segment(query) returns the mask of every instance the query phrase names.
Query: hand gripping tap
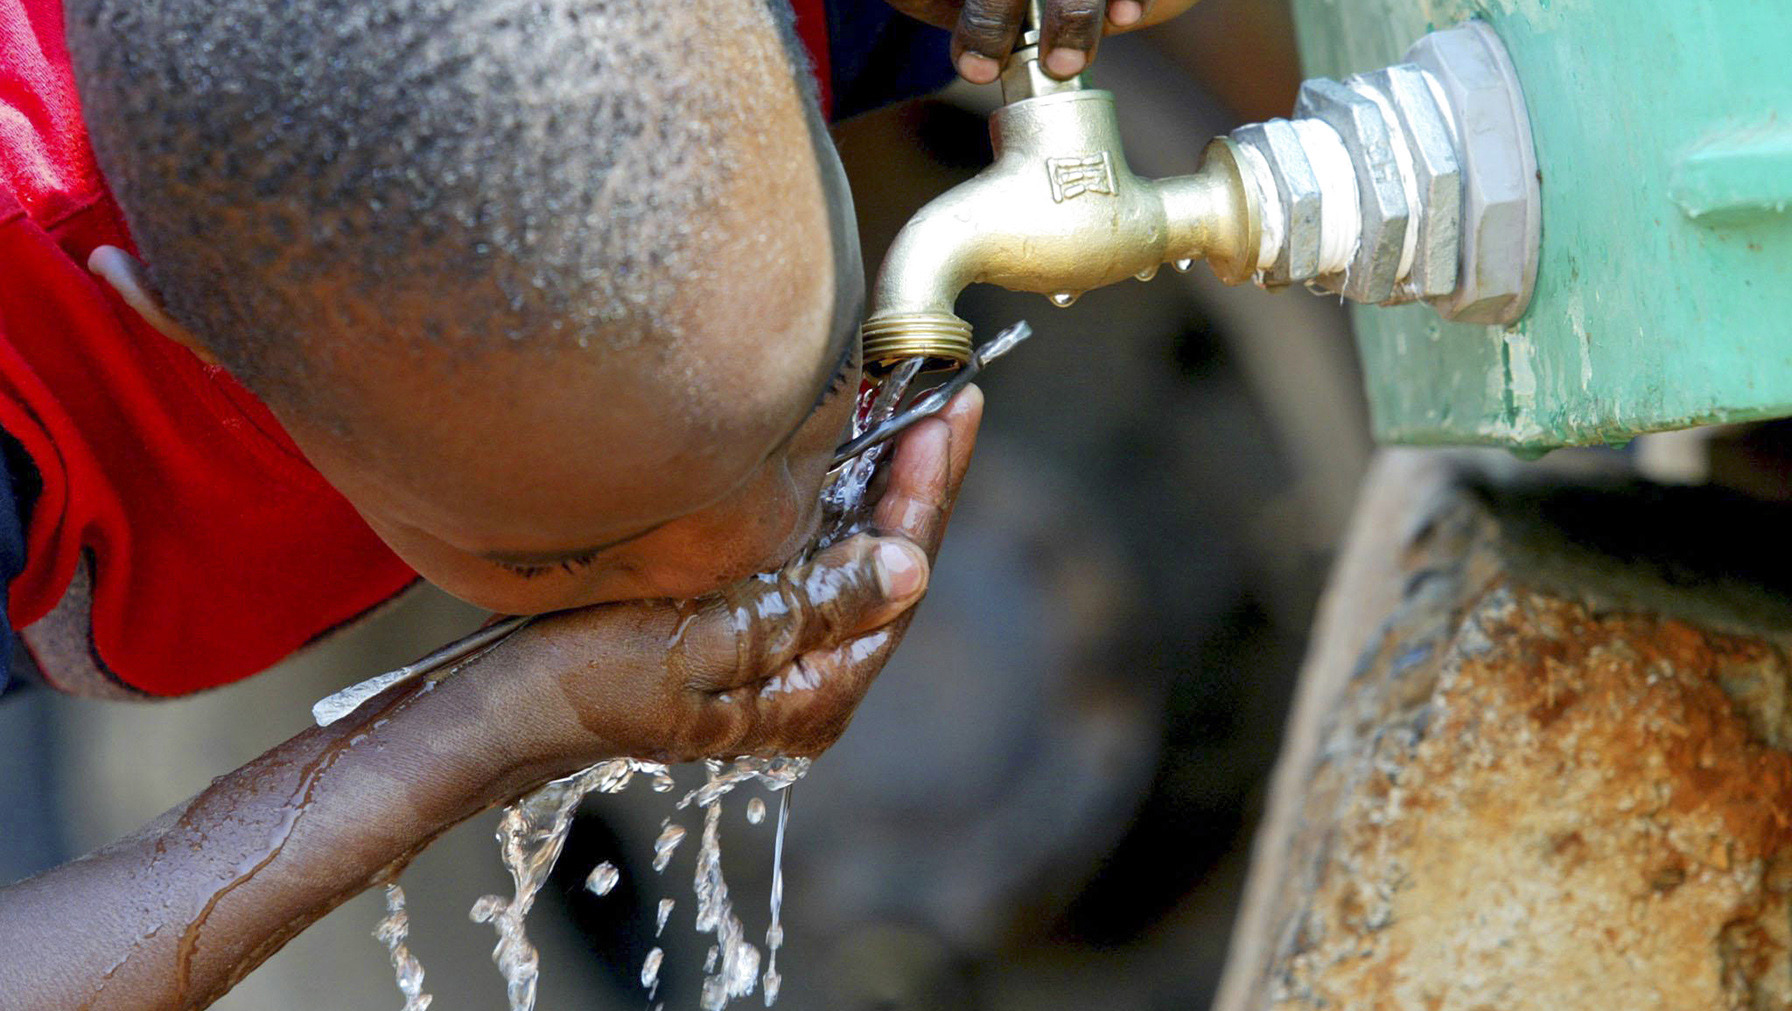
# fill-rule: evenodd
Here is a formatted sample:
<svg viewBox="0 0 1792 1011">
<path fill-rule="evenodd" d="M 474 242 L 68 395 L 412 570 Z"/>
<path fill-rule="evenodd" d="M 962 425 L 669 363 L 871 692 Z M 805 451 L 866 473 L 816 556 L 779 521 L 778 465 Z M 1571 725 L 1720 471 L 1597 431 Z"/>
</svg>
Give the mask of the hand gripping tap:
<svg viewBox="0 0 1792 1011">
<path fill-rule="evenodd" d="M 874 374 L 905 358 L 924 356 L 934 368 L 969 362 L 972 328 L 953 311 L 963 288 L 978 281 L 1045 295 L 1066 307 L 1084 291 L 1133 277 L 1148 279 L 1167 261 L 1182 270 L 1203 258 L 1227 284 L 1253 280 L 1269 289 L 1299 284 L 1377 306 L 1426 300 L 1446 319 L 1505 324 L 1523 315 L 1534 283 L 1540 235 L 1537 164 L 1522 90 L 1500 38 L 1485 23 L 1471 20 L 1415 42 L 1400 64 L 1337 81 L 1321 78 L 1304 82 L 1294 117 L 1247 125 L 1208 143 L 1195 175 L 1147 181 L 1132 174 L 1120 144 L 1112 94 L 1086 87 L 1083 77 L 1059 82 L 1042 72 L 1037 4 L 1001 79 L 1004 103 L 989 120 L 995 159 L 980 175 L 929 202 L 898 233 L 873 287 L 870 315 L 862 329 L 866 365 Z"/>
</svg>

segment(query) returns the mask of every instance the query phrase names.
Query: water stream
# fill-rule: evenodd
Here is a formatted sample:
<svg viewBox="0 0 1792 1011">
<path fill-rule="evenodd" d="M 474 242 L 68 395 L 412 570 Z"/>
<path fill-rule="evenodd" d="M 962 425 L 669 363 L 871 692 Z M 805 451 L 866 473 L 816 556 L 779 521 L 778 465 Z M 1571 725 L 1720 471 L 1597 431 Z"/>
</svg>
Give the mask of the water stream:
<svg viewBox="0 0 1792 1011">
<path fill-rule="evenodd" d="M 761 987 L 767 1007 L 776 1001 L 781 985 L 776 956 L 782 944 L 782 859 L 792 785 L 809 770 L 810 759 L 740 757 L 731 762 L 705 761 L 706 782 L 679 799 L 654 844 L 653 869 L 663 873 L 688 831 L 673 819 L 694 805 L 704 813 L 693 883 L 697 930 L 716 936 L 705 963 L 700 1003 L 704 1011 L 715 1011 Z M 668 793 L 675 786 L 665 765 L 625 758 L 607 761 L 538 788 L 504 809 L 497 834 L 502 858 L 514 884 L 511 898 L 487 894 L 472 905 L 471 919 L 490 923 L 499 936 L 492 957 L 505 979 L 510 1011 L 534 1011 L 540 958 L 524 929 L 527 913 L 562 850 L 577 807 L 588 793 L 620 793 L 638 773 L 649 776 L 655 793 Z M 748 782 L 779 794 L 764 971 L 759 949 L 748 940 L 722 873 L 720 831 L 724 796 Z M 812 551 L 824 548 L 866 528 L 866 495 L 879 463 L 889 451 L 889 443 L 871 448 L 834 468 L 822 493 L 823 524 Z M 403 944 L 408 928 L 401 888 L 387 886 L 388 914 L 375 933 L 389 948 L 407 1011 L 424 1011 L 432 999 L 421 992 L 423 969 Z M 860 391 L 853 429 L 854 437 L 880 424 L 896 413 L 922 362 L 918 359 L 901 363 L 882 383 L 867 382 Z M 644 960 L 639 979 L 650 1001 L 657 992 L 664 951 L 656 945 Z M 620 875 L 608 861 L 591 870 L 585 886 L 596 895 L 608 894 Z M 749 824 L 759 825 L 765 816 L 765 801 L 755 796 L 745 804 Z M 655 938 L 662 934 L 675 902 L 662 897 L 657 909 Z"/>
<path fill-rule="evenodd" d="M 497 895 L 482 896 L 469 913 L 474 922 L 490 922 L 499 936 L 492 957 L 505 979 L 511 1011 L 533 1011 L 539 971 L 539 954 L 526 935 L 524 919 L 562 850 L 576 809 L 587 793 L 620 793 L 638 772 L 658 776 L 666 774 L 665 765 L 625 758 L 602 762 L 573 775 L 546 784 L 504 809 L 497 834 L 504 863 L 512 878 L 515 891 L 509 900 Z M 593 877 L 601 881 L 603 876 L 594 871 Z"/>
<path fill-rule="evenodd" d="M 395 973 L 397 985 L 405 999 L 403 1011 L 427 1011 L 434 998 L 422 991 L 424 969 L 405 944 L 409 924 L 404 892 L 397 883 L 388 883 L 385 888 L 387 915 L 375 926 L 374 937 L 386 944 Z"/>
</svg>

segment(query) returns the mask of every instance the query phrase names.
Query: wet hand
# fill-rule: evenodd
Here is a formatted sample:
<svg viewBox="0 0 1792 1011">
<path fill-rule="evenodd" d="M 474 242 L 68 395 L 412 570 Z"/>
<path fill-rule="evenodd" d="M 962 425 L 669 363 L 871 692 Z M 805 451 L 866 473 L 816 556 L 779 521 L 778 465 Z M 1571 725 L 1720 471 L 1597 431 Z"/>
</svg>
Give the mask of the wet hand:
<svg viewBox="0 0 1792 1011">
<path fill-rule="evenodd" d="M 1093 61 L 1101 36 L 1153 25 L 1188 10 L 1196 0 L 1041 0 L 1040 50 L 1045 71 L 1058 79 L 1067 79 L 1083 71 Z M 953 31 L 951 55 L 959 74 L 971 83 L 984 84 L 997 79 L 1018 39 L 1027 9 L 1027 0 L 889 0 L 892 6 L 918 19 Z"/>
<path fill-rule="evenodd" d="M 532 725 L 524 736 L 553 775 L 604 758 L 625 755 L 669 762 L 744 754 L 813 755 L 835 743 L 906 628 L 927 578 L 970 459 L 982 406 L 981 392 L 970 386 L 937 417 L 916 424 L 898 440 L 872 519 L 874 534 L 859 535 L 775 574 L 750 578 L 698 600 L 622 602 L 544 617 L 493 653 L 509 652 L 520 674 L 506 679 L 493 711 L 517 707 L 529 712 Z"/>
</svg>

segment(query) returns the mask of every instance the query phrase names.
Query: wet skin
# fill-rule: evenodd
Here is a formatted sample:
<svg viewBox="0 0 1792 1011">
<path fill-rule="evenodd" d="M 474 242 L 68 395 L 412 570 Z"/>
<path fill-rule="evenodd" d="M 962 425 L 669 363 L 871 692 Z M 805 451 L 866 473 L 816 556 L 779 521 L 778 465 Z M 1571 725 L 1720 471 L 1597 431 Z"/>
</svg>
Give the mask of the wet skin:
<svg viewBox="0 0 1792 1011">
<path fill-rule="evenodd" d="M 325 351 L 310 356 L 309 397 L 270 397 L 267 403 L 307 457 L 394 551 L 432 583 L 474 604 L 502 613 L 538 613 L 624 599 L 697 595 L 750 573 L 775 568 L 809 541 L 815 522 L 817 494 L 834 448 L 846 436 L 858 363 L 842 359 L 863 315 L 864 279 L 851 201 L 840 164 L 817 111 L 788 79 L 766 96 L 763 129 L 729 142 L 736 168 L 711 216 L 693 226 L 702 239 L 701 255 L 680 274 L 664 327 L 619 350 L 597 335 L 583 348 L 545 328 L 514 343 L 479 333 L 445 333 L 429 344 L 413 338 L 430 314 L 420 305 L 408 321 L 403 293 L 382 297 L 375 312 L 349 282 L 326 279 L 305 296 L 334 306 L 337 330 L 307 339 Z M 140 267 L 123 251 L 102 247 L 89 264 L 155 327 L 205 357 L 210 350 L 161 311 Z M 432 307 L 456 293 L 430 292 Z"/>
<path fill-rule="evenodd" d="M 346 351 L 318 370 L 350 408 L 324 419 L 300 403 L 270 403 L 303 451 L 405 560 L 448 591 L 499 612 L 551 614 L 436 685 L 397 687 L 332 726 L 304 731 L 129 837 L 68 865 L 0 890 L 0 936 L 31 939 L 0 954 L 0 1008 L 202 1008 L 325 912 L 395 872 L 438 835 L 470 815 L 596 761 L 629 754 L 669 761 L 745 753 L 813 755 L 833 744 L 908 625 L 969 461 L 983 401 L 974 387 L 899 439 L 870 536 L 857 537 L 770 581 L 735 579 L 784 564 L 814 529 L 816 492 L 849 415 L 856 364 L 836 383 L 840 347 L 858 319 L 863 285 L 843 182 L 817 119 L 790 88 L 782 114 L 740 145 L 741 174 L 709 251 L 723 267 L 682 279 L 681 328 L 695 340 L 625 352 L 549 345 L 460 361 L 351 331 L 333 337 Z M 163 313 L 128 253 L 101 248 L 90 265 L 154 326 L 204 356 L 208 350 Z M 1002 35 L 1018 24 L 1018 3 L 916 0 L 904 4 Z M 1065 31 L 1070 0 L 1048 4 L 1048 43 Z M 1138 6 L 1142 21 L 1187 5 L 1180 0 Z M 321 290 L 352 322 L 353 292 Z"/>
<path fill-rule="evenodd" d="M 0 891 L 0 936 L 31 939 L 0 956 L 0 1008 L 172 1008 L 205 1006 L 323 913 L 394 872 L 430 841 L 464 818 L 553 777 L 610 756 L 642 753 L 670 761 L 733 753 L 815 754 L 833 743 L 903 632 L 942 536 L 975 440 L 982 399 L 972 386 L 939 418 L 920 423 L 900 439 L 873 523 L 881 535 L 852 538 L 774 581 L 749 580 L 697 601 L 623 602 L 552 615 L 432 687 L 400 686 L 328 728 L 311 728 L 214 784 L 138 833 L 83 859 Z M 884 548 L 912 563 L 880 575 L 876 561 Z"/>
<path fill-rule="evenodd" d="M 811 538 L 820 482 L 848 421 L 859 368 L 842 358 L 860 315 L 864 288 L 843 180 L 814 115 L 804 115 L 792 89 L 790 118 L 743 142 L 744 172 L 715 229 L 716 269 L 685 279 L 680 342 L 625 350 L 544 343 L 461 360 L 408 343 L 339 334 L 332 400 L 349 408 L 325 419 L 301 403 L 269 403 L 304 452 L 400 555 L 431 581 L 471 601 L 507 613 L 554 612 L 436 686 L 397 688 L 341 722 L 295 736 L 124 841 L 0 892 L 0 935 L 34 939 L 0 956 L 0 1007 L 170 1008 L 204 1006 L 326 911 L 393 872 L 452 824 L 543 782 L 606 758 L 630 755 L 673 761 L 740 753 L 817 754 L 836 739 L 905 628 L 969 459 L 982 399 L 971 389 L 947 413 L 904 434 L 873 519 L 883 537 L 857 537 L 767 582 L 739 577 L 780 567 Z M 90 265 L 152 323 L 205 356 L 205 347 L 161 313 L 137 263 L 121 250 L 98 250 Z M 342 300 L 342 318 L 357 317 L 349 293 L 318 292 Z"/>
</svg>

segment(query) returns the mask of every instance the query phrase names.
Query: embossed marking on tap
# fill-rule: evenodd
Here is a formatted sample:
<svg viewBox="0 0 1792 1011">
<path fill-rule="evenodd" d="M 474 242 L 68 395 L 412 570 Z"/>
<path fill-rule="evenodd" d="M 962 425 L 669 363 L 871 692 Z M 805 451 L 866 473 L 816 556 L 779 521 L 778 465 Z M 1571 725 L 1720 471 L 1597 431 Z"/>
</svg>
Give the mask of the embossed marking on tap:
<svg viewBox="0 0 1792 1011">
<path fill-rule="evenodd" d="M 1113 196 L 1118 192 L 1109 154 L 1105 152 L 1073 156 L 1047 157 L 1046 162 L 1054 200 L 1060 203 L 1091 193 Z"/>
</svg>

